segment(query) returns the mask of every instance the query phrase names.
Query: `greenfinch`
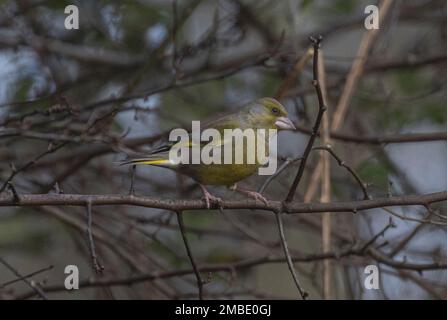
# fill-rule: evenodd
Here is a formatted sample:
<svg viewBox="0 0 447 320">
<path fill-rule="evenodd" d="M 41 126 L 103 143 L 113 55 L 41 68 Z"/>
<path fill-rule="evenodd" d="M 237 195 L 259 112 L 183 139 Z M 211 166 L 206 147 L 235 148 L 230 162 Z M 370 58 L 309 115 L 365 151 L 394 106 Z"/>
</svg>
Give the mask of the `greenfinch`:
<svg viewBox="0 0 447 320">
<path fill-rule="evenodd" d="M 120 164 L 142 164 L 168 168 L 190 177 L 200 184 L 207 207 L 210 208 L 210 202 L 220 204 L 222 200 L 214 196 L 206 190 L 205 185 L 221 185 L 229 187 L 232 190 L 243 193 L 252 198 L 266 202 L 268 202 L 263 196 L 256 192 L 242 189 L 238 187 L 236 183 L 254 174 L 258 170 L 261 165 L 257 160 L 253 163 L 243 162 L 239 164 L 235 163 L 213 163 L 207 164 L 201 163 L 197 164 L 187 163 L 173 163 L 169 157 L 170 152 L 174 146 L 178 146 L 179 142 L 170 142 L 153 150 L 145 157 L 134 159 L 128 159 Z M 224 129 L 259 129 L 294 130 L 295 126 L 289 118 L 285 107 L 279 102 L 272 98 L 262 98 L 246 105 L 236 112 L 207 123 L 200 129 L 214 128 L 224 136 Z M 265 143 L 268 144 L 269 137 L 265 135 Z M 247 159 L 247 150 L 244 150 L 244 159 Z M 223 145 L 222 141 L 213 143 Z M 187 147 L 191 147 L 191 141 Z"/>
</svg>

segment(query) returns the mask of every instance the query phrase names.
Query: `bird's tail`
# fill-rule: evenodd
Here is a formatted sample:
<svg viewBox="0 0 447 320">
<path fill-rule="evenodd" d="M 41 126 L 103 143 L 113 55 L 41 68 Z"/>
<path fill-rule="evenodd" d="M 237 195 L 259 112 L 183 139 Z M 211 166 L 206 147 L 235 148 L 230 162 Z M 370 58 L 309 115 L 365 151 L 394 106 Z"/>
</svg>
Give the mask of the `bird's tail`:
<svg viewBox="0 0 447 320">
<path fill-rule="evenodd" d="M 164 166 L 169 166 L 171 163 L 169 159 L 157 157 L 146 157 L 148 158 L 144 158 L 130 159 L 119 162 L 119 166 L 126 165 L 136 165 L 143 164 L 147 165 Z"/>
</svg>

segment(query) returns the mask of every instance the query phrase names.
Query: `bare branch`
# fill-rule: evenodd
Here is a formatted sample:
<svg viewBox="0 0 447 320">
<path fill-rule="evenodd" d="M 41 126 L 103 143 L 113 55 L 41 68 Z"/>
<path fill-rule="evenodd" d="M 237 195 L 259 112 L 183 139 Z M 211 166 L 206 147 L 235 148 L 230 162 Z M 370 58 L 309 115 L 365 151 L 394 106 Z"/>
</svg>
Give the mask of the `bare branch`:
<svg viewBox="0 0 447 320">
<path fill-rule="evenodd" d="M 103 272 L 104 268 L 98 261 L 95 245 L 92 233 L 92 204 L 90 200 L 87 200 L 86 208 L 87 226 L 86 230 L 87 234 L 88 241 L 92 264 L 94 271 L 99 274 Z"/>
<path fill-rule="evenodd" d="M 346 168 L 346 169 L 354 178 L 360 187 L 362 191 L 364 196 L 364 200 L 370 199 L 370 197 L 367 191 L 367 187 L 366 183 L 364 183 L 356 172 L 349 166 L 334 152 L 333 148 L 329 145 L 325 146 L 315 147 L 312 149 L 317 150 L 322 150 L 326 151 L 338 162 L 339 166 Z"/>
<path fill-rule="evenodd" d="M 199 299 L 203 301 L 203 286 L 204 282 L 201 277 L 200 272 L 196 264 L 191 251 L 187 238 L 183 220 L 182 213 L 176 210 L 176 214 L 183 241 L 184 242 L 187 253 L 196 277 L 197 282 Z"/>
<path fill-rule="evenodd" d="M 34 293 L 38 294 L 43 300 L 48 300 L 48 298 L 44 292 L 39 286 L 38 284 L 34 283 L 34 281 L 32 281 L 28 280 L 26 276 L 21 275 L 16 269 L 5 260 L 1 257 L 0 258 L 0 263 L 2 264 L 24 282 L 32 289 Z"/>
<path fill-rule="evenodd" d="M 319 254 L 302 255 L 292 256 L 293 263 L 306 263 L 329 259 L 338 260 L 350 256 L 362 256 L 366 254 L 371 257 L 375 258 L 379 262 L 396 268 L 400 270 L 410 270 L 417 271 L 447 269 L 447 262 L 437 262 L 416 264 L 405 261 L 397 261 L 389 258 L 378 250 L 369 247 L 366 252 L 362 251 L 364 245 L 361 245 L 356 248 L 350 248 L 346 250 L 338 252 L 331 252 Z M 141 282 L 167 278 L 178 277 L 195 273 L 194 269 L 181 269 L 170 271 L 143 273 L 130 277 L 109 279 L 105 278 L 96 279 L 90 278 L 80 281 L 80 288 L 98 287 L 107 286 L 126 286 Z M 265 264 L 274 263 L 281 263 L 286 261 L 286 257 L 266 256 L 238 261 L 233 263 L 229 263 L 206 265 L 201 266 L 197 269 L 202 272 L 228 272 L 232 273 L 236 270 L 241 270 Z M 44 286 L 46 292 L 62 291 L 66 290 L 65 286 L 56 285 L 54 286 Z M 16 298 L 21 299 L 28 299 L 36 294 L 33 290 Z"/>
<path fill-rule="evenodd" d="M 285 237 L 283 224 L 281 215 L 282 215 L 281 211 L 276 213 L 276 218 L 282 245 L 286 259 L 287 264 L 290 272 L 291 272 L 295 285 L 297 288 L 302 299 L 306 300 L 308 296 L 308 294 L 302 287 L 299 281 L 294 267 L 292 258 L 289 251 L 287 242 Z"/>
<path fill-rule="evenodd" d="M 447 191 L 432 193 L 420 195 L 410 195 L 396 196 L 357 201 L 336 202 L 326 203 L 309 203 L 295 202 L 285 203 L 278 201 L 270 201 L 266 204 L 261 202 L 248 199 L 246 200 L 223 200 L 221 204 L 223 209 L 255 209 L 275 212 L 280 211 L 290 214 L 301 213 L 332 212 L 356 212 L 369 209 L 396 206 L 425 206 L 433 203 L 447 200 Z M 72 206 L 85 206 L 89 198 L 93 206 L 118 205 L 129 205 L 170 210 L 170 211 L 193 210 L 207 210 L 206 204 L 201 199 L 193 200 L 180 199 L 176 200 L 124 195 L 89 195 L 67 194 L 20 194 L 20 203 L 15 203 L 13 195 L 4 194 L 0 196 L 0 206 L 40 206 L 49 205 Z M 213 208 L 218 209 L 215 204 Z"/>
<path fill-rule="evenodd" d="M 23 275 L 23 276 L 16 279 L 5 282 L 1 284 L 0 283 L 0 288 L 3 288 L 7 286 L 23 280 L 23 279 L 32 277 L 38 274 L 45 272 L 54 268 L 53 264 L 52 266 L 51 264 L 50 266 L 37 270 L 28 274 Z"/>
<path fill-rule="evenodd" d="M 296 191 L 303 175 L 307 160 L 311 151 L 318 132 L 320 127 L 321 121 L 326 108 L 324 104 L 323 96 L 319 82 L 318 65 L 318 53 L 320 45 L 322 39 L 321 37 L 317 39 L 313 38 L 310 38 L 314 45 L 313 76 L 313 84 L 317 93 L 319 107 L 317 116 L 307 145 L 305 150 L 297 173 L 290 189 L 285 200 L 287 202 L 291 202 L 293 199 Z"/>
</svg>

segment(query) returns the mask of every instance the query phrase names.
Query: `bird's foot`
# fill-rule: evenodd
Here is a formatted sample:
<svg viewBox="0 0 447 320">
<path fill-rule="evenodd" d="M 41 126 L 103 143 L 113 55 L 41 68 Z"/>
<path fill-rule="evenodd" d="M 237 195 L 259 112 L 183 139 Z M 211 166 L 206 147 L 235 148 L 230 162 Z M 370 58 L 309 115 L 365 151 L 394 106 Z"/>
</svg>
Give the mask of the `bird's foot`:
<svg viewBox="0 0 447 320">
<path fill-rule="evenodd" d="M 256 201 L 260 201 L 266 203 L 264 204 L 268 205 L 268 200 L 261 194 L 257 192 L 253 191 L 245 190 L 246 191 L 242 193 L 244 193 L 249 197 L 250 197 L 256 200 Z"/>
<path fill-rule="evenodd" d="M 211 207 L 211 203 L 213 203 L 217 204 L 219 208 L 221 208 L 223 204 L 223 200 L 220 198 L 215 196 L 208 192 L 208 191 L 204 186 L 200 184 L 204 197 L 203 198 L 205 201 L 207 208 L 208 209 L 212 208 Z"/>
<path fill-rule="evenodd" d="M 268 200 L 261 194 L 255 191 L 248 190 L 237 187 L 237 185 L 236 185 L 232 187 L 232 191 L 233 190 L 246 195 L 251 198 L 255 199 L 256 201 L 260 201 L 267 205 L 268 205 Z"/>
</svg>

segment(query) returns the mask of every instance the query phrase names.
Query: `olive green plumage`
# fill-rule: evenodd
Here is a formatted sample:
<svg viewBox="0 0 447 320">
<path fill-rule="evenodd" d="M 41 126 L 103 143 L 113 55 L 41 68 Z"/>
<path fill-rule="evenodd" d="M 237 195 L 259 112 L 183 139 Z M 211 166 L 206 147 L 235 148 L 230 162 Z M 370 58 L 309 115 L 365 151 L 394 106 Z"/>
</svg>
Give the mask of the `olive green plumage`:
<svg viewBox="0 0 447 320">
<path fill-rule="evenodd" d="M 177 171 L 192 178 L 198 182 L 205 185 L 223 185 L 230 186 L 256 173 L 260 165 L 256 163 L 252 164 L 243 163 L 239 164 L 172 164 L 169 160 L 169 150 L 177 143 L 173 142 L 156 149 L 146 157 L 137 159 L 131 159 L 122 164 L 145 164 L 164 167 Z M 219 131 L 222 136 L 224 136 L 224 129 L 239 129 L 243 130 L 251 128 L 254 129 L 295 129 L 292 123 L 287 117 L 287 111 L 279 102 L 272 98 L 262 98 L 243 107 L 237 112 L 222 117 L 206 124 L 200 129 L 213 128 Z M 246 154 L 246 149 L 244 149 L 244 161 L 247 159 Z M 266 144 L 268 144 L 268 135 L 266 135 Z"/>
</svg>

